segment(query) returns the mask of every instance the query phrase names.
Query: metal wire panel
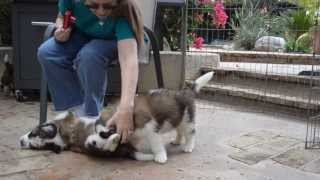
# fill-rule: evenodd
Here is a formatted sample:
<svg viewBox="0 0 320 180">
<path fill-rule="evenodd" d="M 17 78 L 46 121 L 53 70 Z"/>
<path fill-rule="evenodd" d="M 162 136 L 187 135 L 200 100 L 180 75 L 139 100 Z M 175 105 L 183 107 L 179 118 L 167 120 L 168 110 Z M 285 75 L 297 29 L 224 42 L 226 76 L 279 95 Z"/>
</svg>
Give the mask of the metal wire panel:
<svg viewBox="0 0 320 180">
<path fill-rule="evenodd" d="M 220 54 L 220 64 L 205 70 L 215 70 L 215 76 L 209 86 L 210 91 L 228 98 L 242 98 L 263 103 L 295 108 L 301 110 L 308 116 L 306 138 L 306 148 L 314 148 L 320 146 L 320 115 L 318 115 L 320 104 L 320 63 L 319 59 L 320 47 L 320 29 L 318 23 L 320 11 L 320 0 L 280 0 L 214 0 L 188 0 L 187 9 L 188 16 L 187 21 L 188 52 L 204 54 L 208 57 L 213 54 Z"/>
</svg>

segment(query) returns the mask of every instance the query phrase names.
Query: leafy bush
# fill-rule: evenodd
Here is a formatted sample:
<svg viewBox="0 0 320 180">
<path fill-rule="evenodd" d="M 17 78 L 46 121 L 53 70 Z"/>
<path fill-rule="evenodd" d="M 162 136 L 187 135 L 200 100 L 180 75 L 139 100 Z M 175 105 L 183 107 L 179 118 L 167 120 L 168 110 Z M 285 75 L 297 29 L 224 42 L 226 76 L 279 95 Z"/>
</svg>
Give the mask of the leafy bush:
<svg viewBox="0 0 320 180">
<path fill-rule="evenodd" d="M 181 34 L 182 20 L 182 13 L 180 9 L 178 8 L 173 7 L 167 8 L 169 7 L 163 7 L 165 8 L 161 8 L 162 19 L 161 20 L 161 29 L 157 31 L 159 31 L 160 37 L 159 41 L 162 43 L 162 37 L 165 37 L 168 41 L 171 50 L 174 51 L 180 49 Z"/>
<path fill-rule="evenodd" d="M 216 1 L 208 0 L 188 0 L 188 20 L 187 25 L 188 23 L 188 45 L 198 49 L 202 47 L 202 43 L 206 41 L 208 44 L 212 39 L 208 37 L 210 30 L 225 29 L 227 22 L 229 18 L 225 10 L 224 4 L 222 0 L 214 0 Z"/>
<path fill-rule="evenodd" d="M 280 37 L 284 37 L 287 42 L 286 48 L 288 52 L 310 52 L 310 46 L 306 43 L 296 42 L 299 37 L 310 30 L 314 23 L 313 17 L 311 15 L 308 10 L 298 7 L 293 10 L 287 10 L 283 11 L 283 7 L 279 13 L 276 6 L 272 6 L 272 3 L 277 3 L 272 0 L 268 4 L 267 0 L 242 0 L 242 8 L 236 12 L 236 20 L 232 21 L 232 27 L 236 32 L 234 39 L 236 49 L 237 48 L 243 48 L 247 50 L 253 49 L 255 44 L 256 40 L 263 36 L 267 35 Z"/>
<path fill-rule="evenodd" d="M 249 1 L 243 0 L 242 4 L 242 8 L 236 12 L 236 18 L 231 21 L 232 27 L 236 32 L 234 39 L 235 47 L 238 48 L 243 48 L 247 50 L 250 50 L 254 48 L 255 43 L 257 39 L 268 34 L 268 27 L 266 24 L 269 14 L 266 12 L 261 11 L 259 7 L 259 2 L 261 1 L 254 1 L 256 0 Z"/>
<path fill-rule="evenodd" d="M 202 36 L 201 29 L 206 29 L 225 28 L 227 21 L 228 17 L 224 10 L 223 4 L 221 0 L 217 0 L 214 2 L 210 0 L 188 0 L 188 6 L 187 29 L 188 33 L 187 38 L 187 45 L 192 46 L 196 48 L 202 47 L 203 40 Z M 161 20 L 160 24 L 161 30 L 157 30 L 161 41 L 164 36 L 167 39 L 171 50 L 178 50 L 180 47 L 181 35 L 182 17 L 181 11 L 177 8 L 165 7 L 161 9 Z"/>
<path fill-rule="evenodd" d="M 0 33 L 2 40 L 3 45 L 11 45 L 11 0 L 0 0 Z"/>
<path fill-rule="evenodd" d="M 306 10 L 297 10 L 299 11 L 292 12 L 291 17 L 289 20 L 289 28 L 291 32 L 296 37 L 294 38 L 298 38 L 298 37 L 306 32 L 310 31 L 309 30 L 313 25 L 313 16 L 309 15 Z"/>
<path fill-rule="evenodd" d="M 313 16 L 307 13 L 307 10 L 297 10 L 299 11 L 294 11 L 289 13 L 288 16 L 289 17 L 287 23 L 288 30 L 285 37 L 287 41 L 286 48 L 287 52 L 295 52 L 310 53 L 312 50 L 311 45 L 312 47 L 312 44 L 309 39 L 311 38 L 309 32 L 310 34 L 311 27 L 313 26 L 314 22 Z"/>
</svg>

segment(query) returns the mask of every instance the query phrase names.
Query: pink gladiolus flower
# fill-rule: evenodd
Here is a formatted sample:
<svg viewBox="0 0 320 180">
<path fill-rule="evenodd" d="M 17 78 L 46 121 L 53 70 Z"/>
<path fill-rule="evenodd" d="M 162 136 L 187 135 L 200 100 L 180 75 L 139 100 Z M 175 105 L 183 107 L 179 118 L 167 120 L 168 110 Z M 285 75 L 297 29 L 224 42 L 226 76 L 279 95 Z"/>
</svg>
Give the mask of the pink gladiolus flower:
<svg viewBox="0 0 320 180">
<path fill-rule="evenodd" d="M 215 1 L 214 7 L 215 11 L 214 18 L 213 22 L 217 28 L 222 27 L 220 28 L 225 28 L 226 23 L 228 18 L 227 14 L 225 12 L 224 7 L 222 2 L 218 1 L 216 3 Z"/>
<path fill-rule="evenodd" d="M 204 39 L 201 37 L 199 37 L 195 39 L 192 46 L 193 47 L 197 49 L 201 49 L 203 47 Z"/>
</svg>

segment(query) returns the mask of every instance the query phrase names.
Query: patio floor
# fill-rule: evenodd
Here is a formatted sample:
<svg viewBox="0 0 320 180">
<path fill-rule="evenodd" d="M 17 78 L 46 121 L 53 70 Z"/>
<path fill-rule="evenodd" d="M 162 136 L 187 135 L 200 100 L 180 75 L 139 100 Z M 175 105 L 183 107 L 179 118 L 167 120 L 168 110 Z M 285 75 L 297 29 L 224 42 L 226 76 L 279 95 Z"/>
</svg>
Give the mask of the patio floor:
<svg viewBox="0 0 320 180">
<path fill-rule="evenodd" d="M 320 150 L 305 150 L 303 146 L 306 130 L 306 125 L 302 118 L 297 116 L 279 113 L 259 111 L 259 107 L 255 109 L 247 106 L 235 106 L 217 101 L 197 100 L 197 139 L 196 148 L 192 154 L 181 153 L 176 147 L 169 147 L 169 159 L 166 164 L 160 165 L 153 162 L 141 162 L 124 159 L 101 159 L 66 151 L 59 154 L 43 151 L 20 150 L 18 146 L 18 138 L 38 123 L 39 103 L 33 102 L 17 103 L 13 97 L 4 97 L 0 93 L 0 179 L 20 180 L 39 179 L 68 179 L 135 180 L 148 180 L 152 179 L 163 180 L 175 180 L 179 179 L 188 180 L 282 180 L 286 179 L 295 180 L 313 180 L 320 179 Z M 54 115 L 49 105 L 49 119 Z"/>
</svg>

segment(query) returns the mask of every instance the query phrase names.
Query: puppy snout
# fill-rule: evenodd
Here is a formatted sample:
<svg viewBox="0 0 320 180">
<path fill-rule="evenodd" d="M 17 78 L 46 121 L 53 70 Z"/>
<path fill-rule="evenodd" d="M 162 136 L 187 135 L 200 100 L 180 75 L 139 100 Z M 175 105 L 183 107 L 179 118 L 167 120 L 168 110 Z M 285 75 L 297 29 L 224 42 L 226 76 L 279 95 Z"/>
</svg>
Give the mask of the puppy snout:
<svg viewBox="0 0 320 180">
<path fill-rule="evenodd" d="M 97 144 L 95 140 L 92 141 L 92 146 L 96 146 L 96 144 Z"/>
<path fill-rule="evenodd" d="M 20 139 L 20 146 L 23 147 L 25 146 L 25 143 L 23 139 Z"/>
</svg>

